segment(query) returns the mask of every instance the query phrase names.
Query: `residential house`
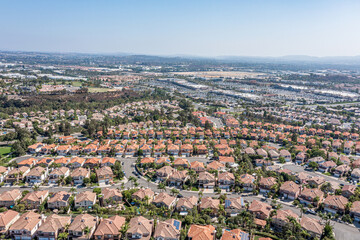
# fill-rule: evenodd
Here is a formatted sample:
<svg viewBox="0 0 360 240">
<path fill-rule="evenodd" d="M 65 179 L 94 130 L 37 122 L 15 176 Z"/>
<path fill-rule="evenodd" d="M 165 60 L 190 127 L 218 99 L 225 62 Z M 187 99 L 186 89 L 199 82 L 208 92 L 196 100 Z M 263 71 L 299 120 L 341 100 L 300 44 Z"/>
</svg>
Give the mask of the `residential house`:
<svg viewBox="0 0 360 240">
<path fill-rule="evenodd" d="M 105 166 L 95 170 L 97 178 L 99 184 L 103 183 L 108 184 L 113 181 L 113 173 L 111 168 L 107 166 Z"/>
<path fill-rule="evenodd" d="M 295 200 L 298 196 L 300 194 L 301 188 L 299 185 L 292 181 L 285 181 L 281 186 L 279 191 L 281 195 L 288 199 Z"/>
<path fill-rule="evenodd" d="M 190 165 L 190 169 L 195 171 L 199 173 L 200 172 L 206 171 L 205 170 L 205 168 L 203 163 L 198 161 L 193 161 L 195 162 L 191 162 Z"/>
<path fill-rule="evenodd" d="M 30 168 L 34 166 L 37 162 L 38 160 L 34 158 L 28 158 L 26 159 L 25 159 L 18 163 L 18 167 L 22 167 L 25 166 Z"/>
<path fill-rule="evenodd" d="M 192 155 L 193 151 L 193 146 L 190 144 L 185 144 L 181 146 L 181 155 L 183 156 L 190 157 L 188 156 Z"/>
<path fill-rule="evenodd" d="M 253 190 L 255 187 L 254 181 L 255 183 L 255 177 L 249 174 L 244 174 L 242 175 L 241 175 L 239 180 L 241 185 L 245 191 L 253 191 Z"/>
<path fill-rule="evenodd" d="M 203 211 L 206 209 L 210 209 L 211 210 L 210 215 L 215 216 L 217 215 L 219 208 L 220 204 L 220 200 L 218 199 L 214 199 L 210 197 L 205 197 L 201 199 L 201 202 L 199 206 L 200 210 Z"/>
<path fill-rule="evenodd" d="M 61 167 L 59 168 L 55 168 L 49 175 L 49 182 L 52 183 L 57 183 L 63 179 L 64 179 L 70 175 L 70 169 L 66 167 Z"/>
<path fill-rule="evenodd" d="M 35 233 L 41 225 L 42 224 L 44 219 L 43 219 L 41 215 L 32 211 L 28 211 L 22 215 L 11 225 L 8 232 L 12 239 L 21 240 L 25 240 L 34 239 L 35 237 Z"/>
<path fill-rule="evenodd" d="M 92 206 L 96 203 L 96 199 L 97 199 L 96 193 L 88 191 L 83 191 L 85 192 L 78 193 L 75 197 L 75 208 L 77 208 L 81 207 L 85 209 L 92 208 Z"/>
<path fill-rule="evenodd" d="M 357 187 L 356 185 L 344 185 L 342 189 L 342 195 L 347 198 L 351 197 L 351 196 L 355 195 L 355 191 Z"/>
<path fill-rule="evenodd" d="M 276 185 L 277 183 L 276 178 L 272 177 L 266 177 L 268 178 L 261 177 L 260 181 L 259 182 L 259 191 L 262 193 L 267 193 L 271 191 L 272 191 L 272 187 Z"/>
<path fill-rule="evenodd" d="M 215 176 L 212 174 L 208 172 L 200 172 L 199 175 L 198 179 L 199 187 L 208 188 L 212 189 L 213 188 L 215 187 Z"/>
<path fill-rule="evenodd" d="M 72 171 L 71 174 L 72 179 L 75 185 L 79 184 L 83 184 L 83 180 L 90 177 L 90 170 L 85 168 L 79 167 L 81 168 L 77 168 Z"/>
<path fill-rule="evenodd" d="M 104 157 L 101 162 L 101 167 L 105 167 L 104 166 L 110 167 L 115 165 L 116 159 L 111 157 Z"/>
<path fill-rule="evenodd" d="M 44 202 L 45 202 L 48 197 L 49 193 L 49 191 L 47 190 L 44 190 L 40 191 L 36 191 L 27 193 L 21 201 L 23 203 L 24 203 L 27 209 L 36 209 Z"/>
<path fill-rule="evenodd" d="M 324 203 L 324 210 L 333 214 L 340 213 L 344 213 L 345 211 L 345 207 L 348 202 L 348 199 L 340 195 L 341 196 L 335 195 L 328 195 L 325 199 L 323 203 Z"/>
<path fill-rule="evenodd" d="M 5 182 L 8 183 L 12 183 L 22 181 L 30 171 L 30 168 L 26 166 L 22 166 L 22 167 L 12 169 L 5 178 Z"/>
<path fill-rule="evenodd" d="M 248 209 L 250 212 L 254 214 L 256 218 L 263 220 L 266 220 L 270 215 L 270 211 L 271 213 L 272 207 L 268 204 L 257 200 L 253 200 Z"/>
<path fill-rule="evenodd" d="M 187 237 L 188 237 L 188 240 L 214 240 L 216 239 L 215 232 L 216 234 L 215 227 L 211 225 L 207 225 L 205 226 L 193 224 L 193 225 L 190 226 Z"/>
<path fill-rule="evenodd" d="M 213 161 L 207 165 L 207 170 L 212 170 L 223 171 L 227 168 L 225 168 L 225 164 L 221 163 L 218 161 Z"/>
<path fill-rule="evenodd" d="M 280 150 L 280 157 L 283 157 L 284 158 L 286 162 L 290 162 L 291 160 L 291 153 L 287 150 Z"/>
<path fill-rule="evenodd" d="M 338 166 L 337 166 L 334 171 L 333 173 L 335 177 L 341 177 L 347 174 L 351 169 L 348 165 L 343 164 Z"/>
<path fill-rule="evenodd" d="M 69 192 L 64 191 L 60 191 L 58 192 L 57 192 L 52 195 L 47 202 L 47 205 L 49 209 L 60 209 L 69 206 L 69 198 L 71 197 L 71 193 Z"/>
<path fill-rule="evenodd" d="M 316 207 L 318 206 L 318 204 L 322 202 L 324 197 L 324 194 L 320 189 L 316 188 L 307 188 L 305 187 L 301 192 L 300 196 L 299 194 L 299 199 L 300 203 L 306 205 L 310 205 L 310 204 Z"/>
<path fill-rule="evenodd" d="M 67 226 L 70 225 L 71 221 L 71 216 L 62 216 L 55 214 L 53 214 L 46 218 L 46 219 L 42 225 L 39 228 L 36 233 L 37 239 L 42 240 L 53 240 L 58 238 L 58 234 L 65 231 Z"/>
<path fill-rule="evenodd" d="M 57 147 L 56 152 L 58 155 L 63 156 L 67 155 L 69 152 L 71 148 L 71 145 L 61 145 Z"/>
<path fill-rule="evenodd" d="M 157 240 L 179 240 L 180 238 L 181 221 L 174 219 L 168 219 L 166 220 L 157 222 L 157 225 L 154 232 L 154 239 Z"/>
<path fill-rule="evenodd" d="M 308 180 L 307 182 L 311 187 L 316 188 L 320 187 L 324 182 L 325 184 L 325 179 L 322 177 L 313 177 L 309 179 Z"/>
<path fill-rule="evenodd" d="M 124 217 L 115 215 L 109 218 L 101 220 L 95 232 L 94 233 L 94 239 L 97 240 L 119 240 L 121 236 L 121 230 L 125 223 L 126 223 L 126 219 Z"/>
<path fill-rule="evenodd" d="M 12 207 L 16 205 L 17 201 L 22 198 L 22 194 L 20 190 L 16 188 L 13 189 L 8 191 L 5 191 L 0 194 L 0 207 L 12 208 Z"/>
<path fill-rule="evenodd" d="M 353 202 L 350 210 L 350 214 L 354 219 L 355 221 L 360 222 L 360 201 L 357 201 Z"/>
<path fill-rule="evenodd" d="M 177 170 L 173 172 L 172 175 L 169 176 L 168 181 L 170 186 L 180 186 L 182 185 L 188 180 L 189 176 L 187 170 L 179 171 L 177 171 Z"/>
<path fill-rule="evenodd" d="M 268 152 L 271 159 L 274 160 L 278 160 L 280 156 L 280 154 L 276 151 L 272 149 L 270 150 L 268 151 L 270 152 Z"/>
<path fill-rule="evenodd" d="M 235 216 L 239 214 L 240 212 L 244 211 L 246 207 L 245 204 L 244 199 L 241 197 L 235 197 L 231 198 L 225 199 L 225 209 L 226 213 L 230 216 Z"/>
<path fill-rule="evenodd" d="M 176 206 L 176 210 L 180 212 L 180 215 L 187 215 L 189 211 L 190 211 L 196 207 L 198 202 L 198 198 L 194 196 L 190 196 L 192 197 L 184 197 L 179 199 Z"/>
<path fill-rule="evenodd" d="M 152 203 L 158 207 L 163 207 L 163 206 L 169 209 L 175 206 L 176 200 L 176 198 L 172 196 L 171 196 L 165 192 L 161 192 L 161 193 L 155 196 L 153 201 Z"/>
<path fill-rule="evenodd" d="M 176 168 L 180 167 L 187 168 L 190 166 L 190 165 L 187 159 L 183 158 L 178 158 L 174 160 L 173 166 Z"/>
<path fill-rule="evenodd" d="M 77 157 L 73 158 L 72 158 L 68 164 L 71 168 L 76 169 L 76 168 L 80 168 L 85 164 L 86 160 L 85 158 Z"/>
<path fill-rule="evenodd" d="M 123 197 L 121 191 L 119 189 L 107 188 L 103 188 L 102 191 L 102 199 L 108 204 L 120 203 L 122 201 Z"/>
<path fill-rule="evenodd" d="M 304 163 L 306 159 L 306 155 L 305 152 L 300 152 L 296 155 L 295 160 L 295 162 L 298 164 L 302 164 Z"/>
<path fill-rule="evenodd" d="M 46 169 L 42 167 L 38 166 L 34 168 L 30 170 L 30 171 L 26 176 L 26 182 L 34 184 L 37 183 L 42 183 L 45 179 L 46 178 L 48 173 L 48 169 Z"/>
<path fill-rule="evenodd" d="M 8 211 L 1 212 L 0 215 L 0 234 L 5 235 L 7 232 L 10 226 L 16 222 L 20 217 L 20 215 L 18 212 L 11 210 L 6 210 Z"/>
<path fill-rule="evenodd" d="M 327 162 L 320 163 L 319 166 L 319 171 L 323 172 L 327 172 L 331 170 L 331 169 L 336 167 L 337 166 L 335 162 L 331 161 L 325 161 Z"/>
<path fill-rule="evenodd" d="M 233 173 L 229 172 L 218 173 L 218 184 L 221 189 L 224 189 L 229 190 L 235 183 L 235 178 Z"/>
<path fill-rule="evenodd" d="M 127 239 L 147 240 L 149 240 L 152 234 L 153 229 L 154 225 L 154 220 L 149 220 L 141 216 L 139 216 L 131 219 L 129 223 L 129 228 L 127 232 Z"/>
<path fill-rule="evenodd" d="M 144 201 L 147 197 L 148 202 L 150 202 L 152 201 L 154 196 L 154 192 L 149 188 L 142 188 L 140 189 L 136 192 L 132 194 L 132 198 L 135 198 L 133 199 L 140 201 Z"/>
<path fill-rule="evenodd" d="M 280 230 L 288 224 L 290 223 L 289 217 L 293 218 L 298 221 L 299 220 L 299 216 L 289 209 L 287 210 L 278 209 L 276 212 L 277 213 L 273 216 L 272 217 L 272 224 L 276 229 L 280 229 Z"/>
<path fill-rule="evenodd" d="M 359 182 L 360 180 L 360 168 L 357 168 L 353 169 L 353 170 L 351 174 L 351 177 L 353 181 Z"/>
<path fill-rule="evenodd" d="M 301 227 L 306 231 L 313 237 L 317 237 L 319 240 L 323 232 L 324 227 L 320 222 L 320 221 L 313 218 L 310 218 L 306 216 L 302 216 L 300 223 Z"/>
<path fill-rule="evenodd" d="M 176 170 L 170 166 L 163 166 L 163 167 L 157 170 L 156 173 L 157 178 L 161 181 L 164 181 L 170 177 L 168 176 L 171 176 Z"/>
<path fill-rule="evenodd" d="M 222 236 L 220 240 L 250 240 L 250 234 L 240 229 L 234 229 L 230 230 L 228 229 L 224 229 L 223 232 Z M 261 240 L 261 238 L 258 239 Z"/>
<path fill-rule="evenodd" d="M 94 233 L 97 226 L 98 221 L 98 217 L 97 216 L 95 217 L 91 215 L 87 214 L 81 214 L 76 216 L 70 225 L 68 229 L 69 236 L 68 237 L 69 239 L 73 239 L 84 240 L 92 239 Z"/>
</svg>

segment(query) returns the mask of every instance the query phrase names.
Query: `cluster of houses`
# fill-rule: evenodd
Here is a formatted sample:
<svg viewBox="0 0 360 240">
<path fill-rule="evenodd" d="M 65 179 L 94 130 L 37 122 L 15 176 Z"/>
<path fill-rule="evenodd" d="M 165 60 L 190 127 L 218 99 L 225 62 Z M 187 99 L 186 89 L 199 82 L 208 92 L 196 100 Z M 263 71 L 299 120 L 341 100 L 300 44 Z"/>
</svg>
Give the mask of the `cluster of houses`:
<svg viewBox="0 0 360 240">
<path fill-rule="evenodd" d="M 113 107 L 100 111 L 95 110 L 92 112 L 88 110 L 76 110 L 72 109 L 68 110 L 63 109 L 50 111 L 24 112 L 21 113 L 17 112 L 12 115 L 7 119 L 0 120 L 0 126 L 4 126 L 7 122 L 11 122 L 13 127 L 18 127 L 26 129 L 30 131 L 34 130 L 32 123 L 37 122 L 39 128 L 45 131 L 51 129 L 55 130 L 56 125 L 60 120 L 68 119 L 71 126 L 83 126 L 87 119 L 93 119 L 99 121 L 103 120 L 105 116 L 109 116 L 111 118 L 121 117 L 122 118 L 127 117 L 131 120 L 135 116 L 146 116 L 150 110 L 151 111 L 162 109 L 166 112 L 168 109 L 175 113 L 179 108 L 178 103 L 175 99 L 174 101 L 165 100 L 163 101 L 145 101 L 129 103 Z M 160 126 L 180 126 L 182 122 L 170 120 L 171 121 L 156 121 L 143 123 L 143 126 L 147 127 Z"/>
<path fill-rule="evenodd" d="M 46 217 L 33 211 L 47 200 L 47 209 L 60 209 L 68 207 L 70 198 L 74 198 L 74 208 L 91 208 L 97 201 L 97 194 L 87 191 L 72 195 L 72 193 L 63 191 L 50 194 L 47 190 L 30 192 L 23 197 L 18 188 L 0 194 L 0 206 L 10 208 L 19 203 L 23 203 L 29 211 L 21 215 L 17 211 L 10 210 L 0 213 L 0 226 L 2 233 L 16 239 L 32 239 L 36 237 L 40 239 L 56 239 L 61 232 L 67 231 L 70 239 L 119 239 L 122 227 L 126 222 L 125 217 L 115 216 L 105 219 L 101 219 L 88 214 L 81 214 L 73 218 L 69 216 L 62 216 L 55 214 Z M 159 207 L 164 207 L 176 210 L 182 215 L 186 215 L 196 208 L 200 211 L 205 211 L 211 216 L 217 216 L 221 210 L 220 205 L 223 205 L 226 216 L 234 216 L 246 210 L 254 214 L 256 225 L 263 228 L 273 209 L 266 203 L 255 200 L 247 206 L 243 199 L 235 196 L 227 199 L 222 203 L 217 199 L 209 197 L 203 197 L 200 201 L 196 196 L 177 198 L 164 192 L 156 194 L 149 188 L 141 188 L 132 194 L 132 198 L 136 205 L 138 201 L 145 201 Z M 174 219 L 170 219 L 163 221 L 150 220 L 140 216 L 131 219 L 126 234 L 127 239 L 149 239 L 153 237 L 158 240 L 165 239 L 180 239 L 181 221 Z M 271 219 L 271 223 L 274 228 L 281 230 L 289 221 L 289 216 L 294 217 L 306 231 L 315 236 L 320 236 L 324 227 L 319 221 L 305 216 L 301 218 L 290 210 L 277 210 L 275 215 Z M 207 239 L 215 240 L 215 228 L 211 226 L 191 225 L 187 237 L 202 240 Z M 103 204 L 122 204 L 122 192 L 117 189 L 103 188 L 101 197 Z M 227 239 L 233 235 L 238 235 L 239 239 L 249 239 L 249 234 L 243 231 L 234 229 L 229 232 L 223 232 L 223 239 Z"/>
<path fill-rule="evenodd" d="M 87 159 L 76 157 L 71 159 L 63 157 L 57 159 L 47 158 L 39 159 L 33 158 L 29 158 L 19 162 L 17 168 L 12 168 L 0 167 L 2 179 L 5 183 L 11 184 L 22 183 L 20 182 L 31 184 L 40 184 L 46 182 L 53 184 L 63 184 L 66 178 L 70 176 L 74 185 L 84 184 L 84 179 L 90 178 L 91 173 L 91 169 L 94 169 L 98 183 L 111 184 L 115 178 L 111 167 L 115 164 L 116 160 L 113 158 L 105 158 L 101 159 L 97 158 L 91 158 Z M 56 167 L 49 167 L 51 166 L 58 166 Z"/>
<path fill-rule="evenodd" d="M 265 111 L 270 114 L 279 118 L 286 122 L 294 122 L 311 123 L 321 125 L 325 125 L 330 124 L 339 127 L 343 129 L 342 122 L 346 122 L 359 124 L 359 119 L 355 117 L 348 118 L 347 116 L 340 114 L 335 113 L 339 110 L 334 109 L 330 109 L 330 107 L 328 107 L 329 112 L 327 113 L 320 111 L 316 109 L 310 109 L 295 106 L 293 107 L 263 107 L 256 109 L 261 112 Z"/>
<path fill-rule="evenodd" d="M 196 161 L 189 163 L 187 159 L 179 158 L 172 163 L 172 166 L 166 165 L 156 170 L 155 173 L 157 180 L 164 182 L 171 186 L 182 186 L 189 178 L 189 174 L 188 170 L 193 170 L 197 175 L 197 183 L 200 188 L 213 188 L 217 185 L 220 189 L 231 190 L 236 186 L 240 186 L 244 191 L 250 191 L 259 190 L 259 192 L 265 194 L 276 191 L 274 187 L 279 184 L 277 178 L 273 177 L 262 177 L 257 180 L 256 175 L 242 174 L 236 178 L 233 173 L 226 171 L 226 163 L 233 161 L 227 159 L 233 157 L 225 157 L 225 161 L 213 161 L 206 166 L 202 162 Z M 333 214 L 337 213 L 344 214 L 346 206 L 349 202 L 348 197 L 355 195 L 356 185 L 346 185 L 341 187 L 339 183 L 335 181 L 326 181 L 322 176 L 312 176 L 304 172 L 293 174 L 290 170 L 275 169 L 267 169 L 272 170 L 278 173 L 284 173 L 295 176 L 296 182 L 290 181 L 284 182 L 278 189 L 279 194 L 286 199 L 293 200 L 298 199 L 303 204 L 312 207 L 318 207 L 320 203 L 324 203 L 324 210 Z M 360 212 L 357 212 L 360 205 L 360 201 L 353 203 L 352 215 L 356 220 L 360 220 Z M 143 158 L 139 164 L 146 166 L 147 164 L 156 163 L 154 158 Z M 326 198 L 324 193 L 320 188 L 325 184 L 329 185 L 326 189 L 328 195 Z M 329 195 L 335 194 L 337 190 L 341 190 L 341 195 Z M 160 157 L 157 161 L 161 160 L 161 164 L 165 163 L 166 158 L 160 159 Z M 216 175 L 210 170 L 217 170 L 219 174 Z"/>
</svg>

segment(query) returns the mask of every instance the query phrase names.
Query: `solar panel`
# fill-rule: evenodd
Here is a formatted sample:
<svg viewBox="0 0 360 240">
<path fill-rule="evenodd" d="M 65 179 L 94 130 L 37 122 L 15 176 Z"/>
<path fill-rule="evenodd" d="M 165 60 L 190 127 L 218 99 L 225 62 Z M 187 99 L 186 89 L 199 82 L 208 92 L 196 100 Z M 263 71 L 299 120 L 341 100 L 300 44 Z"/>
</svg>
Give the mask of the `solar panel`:
<svg viewBox="0 0 360 240">
<path fill-rule="evenodd" d="M 68 195 L 64 195 L 62 199 L 62 200 L 67 201 L 69 199 L 70 195 L 71 194 L 66 194 Z"/>
<path fill-rule="evenodd" d="M 178 231 L 180 228 L 180 222 L 176 220 L 174 220 L 174 224 L 173 224 Z"/>
<path fill-rule="evenodd" d="M 231 205 L 231 201 L 226 199 L 225 202 L 225 208 L 227 208 Z"/>
</svg>

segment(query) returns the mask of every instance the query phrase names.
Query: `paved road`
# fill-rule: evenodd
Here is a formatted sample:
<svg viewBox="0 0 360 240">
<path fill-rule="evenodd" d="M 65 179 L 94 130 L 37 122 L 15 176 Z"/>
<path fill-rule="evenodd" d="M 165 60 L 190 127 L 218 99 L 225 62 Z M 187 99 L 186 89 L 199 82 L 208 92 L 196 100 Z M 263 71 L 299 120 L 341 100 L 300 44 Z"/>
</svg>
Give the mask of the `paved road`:
<svg viewBox="0 0 360 240">
<path fill-rule="evenodd" d="M 299 173 L 300 172 L 305 172 L 312 176 L 318 177 L 322 177 L 327 181 L 331 181 L 336 182 L 339 184 L 349 184 L 351 183 L 341 180 L 338 178 L 332 176 L 328 176 L 316 171 L 305 171 L 303 166 L 292 164 L 286 164 L 282 166 L 284 167 L 282 168 L 290 170 L 293 172 Z"/>
<path fill-rule="evenodd" d="M 360 234 L 359 229 L 351 225 L 344 224 L 333 221 L 330 222 L 334 226 L 334 230 L 337 240 L 360 240 Z M 151 188 L 155 192 L 159 192 L 158 185 L 152 182 L 148 182 L 145 178 L 141 177 L 135 176 L 133 172 L 135 171 L 132 165 L 136 162 L 136 158 L 117 158 L 124 163 L 123 168 L 127 179 L 132 176 L 138 179 L 139 186 L 147 187 Z M 282 204 L 284 210 L 290 209 L 300 216 L 301 214 L 300 209 L 292 206 L 290 202 L 277 201 Z M 71 187 L 44 186 L 41 186 L 41 189 L 47 189 L 52 192 L 63 191 L 69 191 Z M 257 196 L 250 194 L 241 194 L 245 201 L 250 202 L 254 200 L 264 200 L 263 196 L 257 195 Z M 288 169 L 291 168 L 292 171 L 304 171 L 301 166 L 291 165 L 284 165 L 284 167 Z M 180 190 L 180 194 L 187 197 L 199 194 L 190 191 Z M 219 195 L 215 193 L 211 192 L 204 192 L 202 197 L 218 197 Z M 0 192 L 8 191 L 14 188 L 12 187 L 1 187 Z M 125 181 L 125 188 L 131 188 L 133 184 L 129 181 Z M 89 188 L 77 188 L 77 192 L 80 192 L 88 190 L 93 191 Z M 121 184 L 110 186 L 106 186 L 112 188 L 119 188 Z M 233 193 L 228 193 L 228 196 L 239 196 L 239 194 Z M 21 188 L 21 190 L 27 190 L 31 191 L 31 188 Z M 266 199 L 265 201 L 270 204 L 272 199 Z M 317 216 L 311 215 L 312 218 L 321 219 Z M 167 188 L 167 192 L 169 193 L 171 188 Z M 328 177 L 326 176 L 321 174 L 321 176 Z"/>
</svg>

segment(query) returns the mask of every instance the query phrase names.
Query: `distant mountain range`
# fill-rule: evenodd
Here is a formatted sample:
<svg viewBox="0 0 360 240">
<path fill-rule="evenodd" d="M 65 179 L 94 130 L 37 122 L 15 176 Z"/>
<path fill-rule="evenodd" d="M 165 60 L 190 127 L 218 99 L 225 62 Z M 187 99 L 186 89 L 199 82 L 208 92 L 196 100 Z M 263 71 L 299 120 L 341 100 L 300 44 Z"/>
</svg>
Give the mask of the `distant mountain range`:
<svg viewBox="0 0 360 240">
<path fill-rule="evenodd" d="M 360 67 L 360 56 L 342 56 L 318 57 L 303 55 L 293 55 L 278 57 L 269 57 L 235 56 L 228 56 L 206 57 L 191 55 L 178 54 L 172 55 L 155 55 L 137 54 L 120 52 L 118 53 L 79 53 L 43 52 L 7 51 L 0 51 L 0 56 L 6 56 L 6 58 L 11 57 L 12 60 L 17 59 L 25 60 L 28 57 L 32 58 L 37 57 L 44 58 L 48 61 L 51 56 L 55 58 L 67 59 L 74 58 L 85 59 L 89 58 L 115 60 L 122 61 L 156 63 L 171 63 L 173 64 L 187 62 L 200 63 L 198 62 L 217 63 L 233 63 L 237 64 L 241 63 L 246 64 L 276 64 L 283 65 L 289 64 L 309 66 L 314 65 L 340 65 L 345 66 Z"/>
</svg>

